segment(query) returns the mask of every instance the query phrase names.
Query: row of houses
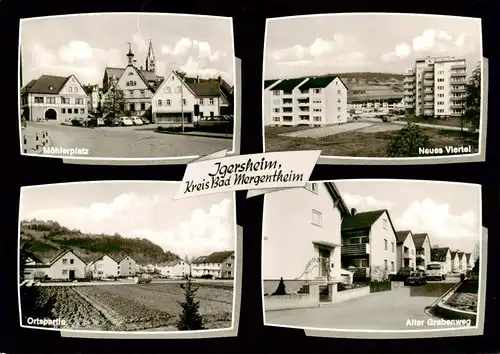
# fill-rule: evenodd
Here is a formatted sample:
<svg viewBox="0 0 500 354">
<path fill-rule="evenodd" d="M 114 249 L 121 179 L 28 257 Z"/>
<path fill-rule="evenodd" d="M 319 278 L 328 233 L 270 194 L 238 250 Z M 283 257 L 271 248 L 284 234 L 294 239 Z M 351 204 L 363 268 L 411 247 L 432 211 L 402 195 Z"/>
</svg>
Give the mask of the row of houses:
<svg viewBox="0 0 500 354">
<path fill-rule="evenodd" d="M 375 278 L 375 271 L 384 270 L 386 275 L 398 273 L 402 268 L 425 269 L 427 264 L 432 261 L 447 262 L 448 272 L 461 271 L 472 267 L 474 261 L 469 252 L 453 251 L 446 247 L 432 248 L 430 234 L 397 229 L 392 222 L 390 212 L 385 209 L 361 212 L 348 208 L 340 193 L 333 182 L 310 183 L 304 188 L 284 190 L 266 195 L 263 250 L 263 274 L 265 293 L 272 293 L 281 277 L 286 282 L 288 287 L 299 289 L 303 284 L 313 282 L 320 284 L 327 282 L 339 282 L 346 269 L 357 278 Z"/>
<path fill-rule="evenodd" d="M 84 261 L 81 257 L 72 250 L 68 249 L 62 251 L 48 262 L 45 262 L 40 258 L 33 254 L 29 254 L 25 267 L 26 278 L 48 278 L 54 280 L 67 280 L 71 281 L 76 279 L 93 278 L 97 279 L 101 278 L 124 277 L 135 276 L 138 271 L 138 264 L 129 256 L 121 256 L 120 258 L 112 257 L 106 254 L 100 255 L 93 260 L 89 262 Z"/>
<path fill-rule="evenodd" d="M 156 61 L 151 41 L 144 68 L 138 65 L 130 45 L 127 55 L 128 64 L 125 68 L 105 67 L 101 87 L 97 84 L 82 85 L 76 75 L 64 76 L 44 75 L 32 80 L 20 90 L 21 115 L 24 119 L 33 121 L 42 119 L 61 123 L 70 118 L 85 118 L 103 110 L 106 102 L 118 105 L 121 114 L 148 118 L 154 123 L 179 123 L 183 115 L 186 123 L 191 123 L 202 117 L 234 114 L 234 87 L 221 77 L 211 78 L 190 77 L 182 72 L 173 70 L 165 77 L 156 74 Z"/>
</svg>

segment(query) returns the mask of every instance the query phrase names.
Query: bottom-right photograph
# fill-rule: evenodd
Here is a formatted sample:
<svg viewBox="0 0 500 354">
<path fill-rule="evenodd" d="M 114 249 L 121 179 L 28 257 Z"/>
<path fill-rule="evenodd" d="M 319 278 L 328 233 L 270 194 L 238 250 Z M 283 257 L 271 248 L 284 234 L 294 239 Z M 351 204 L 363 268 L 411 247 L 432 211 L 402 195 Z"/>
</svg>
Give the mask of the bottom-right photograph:
<svg viewBox="0 0 500 354">
<path fill-rule="evenodd" d="M 348 338 L 415 338 L 478 335 L 483 334 L 486 270 L 487 229 L 482 226 L 481 185 L 438 181 L 378 179 L 312 181 L 303 188 L 290 188 L 267 193 L 264 200 L 262 266 L 262 288 L 265 325 L 304 329 L 307 335 L 314 336 Z"/>
</svg>

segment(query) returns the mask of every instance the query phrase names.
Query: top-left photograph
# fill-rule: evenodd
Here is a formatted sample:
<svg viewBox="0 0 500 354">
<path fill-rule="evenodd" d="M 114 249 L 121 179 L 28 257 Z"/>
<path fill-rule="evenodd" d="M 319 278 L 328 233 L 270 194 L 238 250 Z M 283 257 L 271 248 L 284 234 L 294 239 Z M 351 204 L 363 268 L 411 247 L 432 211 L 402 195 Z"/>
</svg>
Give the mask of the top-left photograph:
<svg viewBox="0 0 500 354">
<path fill-rule="evenodd" d="M 235 61 L 232 19 L 224 17 L 172 14 L 134 13 L 98 13 L 21 19 L 19 37 L 19 126 L 21 155 L 93 160 L 162 160 L 195 158 L 223 150 L 235 151 L 235 112 Z"/>
</svg>

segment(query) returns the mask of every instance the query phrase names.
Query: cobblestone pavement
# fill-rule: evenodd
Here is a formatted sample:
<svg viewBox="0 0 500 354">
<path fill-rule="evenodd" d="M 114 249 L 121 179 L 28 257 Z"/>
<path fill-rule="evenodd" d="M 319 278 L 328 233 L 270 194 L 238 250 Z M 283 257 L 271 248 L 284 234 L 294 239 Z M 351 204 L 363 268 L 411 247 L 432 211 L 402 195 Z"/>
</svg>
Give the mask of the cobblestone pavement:
<svg viewBox="0 0 500 354">
<path fill-rule="evenodd" d="M 108 127 L 88 128 L 29 122 L 26 131 L 33 135 L 35 131 L 48 130 L 51 146 L 58 148 L 77 149 L 88 149 L 89 155 L 86 157 L 118 158 L 151 158 L 192 156 L 196 155 L 203 156 L 225 149 L 232 150 L 232 140 L 218 138 L 167 134 L 163 134 L 154 132 L 154 126 Z"/>
</svg>

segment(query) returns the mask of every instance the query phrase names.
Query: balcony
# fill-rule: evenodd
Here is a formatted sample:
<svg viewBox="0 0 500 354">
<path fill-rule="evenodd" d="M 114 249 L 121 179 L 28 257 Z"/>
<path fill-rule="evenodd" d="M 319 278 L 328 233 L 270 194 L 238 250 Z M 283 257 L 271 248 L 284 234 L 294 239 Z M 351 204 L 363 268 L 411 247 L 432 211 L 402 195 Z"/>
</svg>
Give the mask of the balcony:
<svg viewBox="0 0 500 354">
<path fill-rule="evenodd" d="M 305 107 L 301 106 L 300 108 L 299 106 L 299 109 L 301 113 L 304 112 L 310 112 L 310 108 L 309 107 Z"/>
<path fill-rule="evenodd" d="M 424 75 L 424 79 L 429 80 L 429 79 L 433 79 L 434 77 L 434 73 L 425 73 Z"/>
<path fill-rule="evenodd" d="M 282 105 L 291 105 L 293 104 L 293 100 L 289 99 L 290 100 L 285 100 L 285 98 L 282 102 Z"/>
<path fill-rule="evenodd" d="M 466 73 L 465 71 L 461 72 L 456 72 L 452 71 L 450 74 L 450 77 L 466 77 Z"/>
<path fill-rule="evenodd" d="M 412 73 L 412 75 L 408 75 L 404 77 L 404 81 L 402 82 L 407 83 L 413 83 L 415 81 L 415 77 Z"/>
<path fill-rule="evenodd" d="M 413 90 L 415 86 L 414 84 L 409 84 L 405 83 L 403 87 L 406 90 L 411 90 L 409 89 Z"/>
<path fill-rule="evenodd" d="M 405 97 L 404 100 L 405 103 L 411 103 L 415 101 L 414 97 L 408 96 L 409 97 Z"/>
<path fill-rule="evenodd" d="M 424 90 L 425 95 L 426 94 L 432 94 L 434 92 L 433 89 L 427 88 Z"/>
<path fill-rule="evenodd" d="M 351 245 L 345 245 L 341 247 L 341 256 L 356 256 L 370 254 L 370 245 L 368 244 L 355 244 Z"/>
<path fill-rule="evenodd" d="M 464 64 L 455 64 L 451 66 L 452 71 L 453 70 L 465 69 L 468 67 Z"/>
<path fill-rule="evenodd" d="M 434 100 L 434 96 L 428 95 L 426 95 L 424 99 L 425 102 L 433 102 Z"/>
<path fill-rule="evenodd" d="M 301 98 L 303 99 L 298 99 L 297 101 L 299 106 L 300 105 L 308 105 L 310 102 L 309 98 Z"/>
<path fill-rule="evenodd" d="M 450 80 L 450 84 L 453 85 L 466 85 L 466 80 L 462 79 L 458 80 L 460 79 L 452 79 L 454 80 Z"/>
<path fill-rule="evenodd" d="M 424 86 L 428 87 L 430 86 L 434 86 L 434 81 L 430 80 L 424 80 Z"/>
<path fill-rule="evenodd" d="M 425 260 L 425 254 L 421 253 L 417 253 L 416 255 L 416 259 L 419 260 Z"/>
<path fill-rule="evenodd" d="M 413 96 L 414 94 L 414 90 L 412 89 L 405 89 L 404 91 L 404 95 L 407 96 Z"/>
<path fill-rule="evenodd" d="M 412 259 L 413 257 L 411 256 L 409 251 L 407 251 L 403 253 L 403 258 L 406 259 Z"/>
<path fill-rule="evenodd" d="M 465 98 L 465 96 L 453 96 L 449 98 L 451 99 L 449 100 L 454 101 L 463 101 Z"/>
<path fill-rule="evenodd" d="M 429 108 L 433 109 L 434 105 L 433 102 L 426 102 L 424 105 L 425 108 Z"/>
<path fill-rule="evenodd" d="M 348 269 L 349 271 L 353 271 L 354 274 L 353 275 L 354 278 L 364 278 L 369 277 L 370 273 L 370 268 L 368 267 L 349 267 Z"/>
<path fill-rule="evenodd" d="M 460 109 L 464 108 L 463 104 L 459 103 L 452 103 L 451 105 L 450 103 L 450 108 L 453 109 Z"/>
<path fill-rule="evenodd" d="M 465 93 L 466 91 L 466 89 L 464 88 L 451 88 L 450 91 L 452 93 Z"/>
</svg>

